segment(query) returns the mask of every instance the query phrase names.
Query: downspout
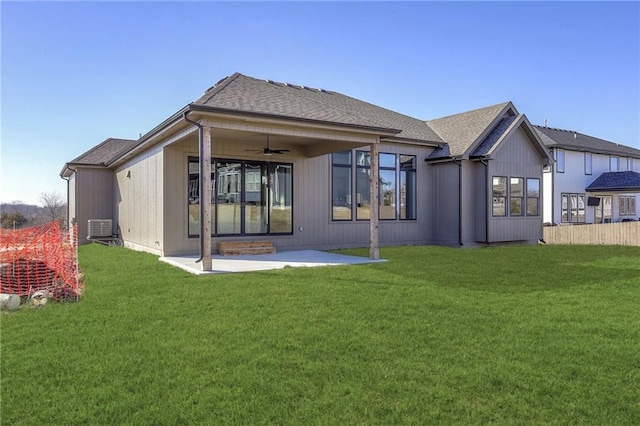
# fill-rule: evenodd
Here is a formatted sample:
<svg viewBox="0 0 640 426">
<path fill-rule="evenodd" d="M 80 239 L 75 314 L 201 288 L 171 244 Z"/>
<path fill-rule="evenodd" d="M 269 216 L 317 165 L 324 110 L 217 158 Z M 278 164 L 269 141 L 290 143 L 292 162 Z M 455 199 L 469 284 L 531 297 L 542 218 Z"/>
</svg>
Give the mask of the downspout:
<svg viewBox="0 0 640 426">
<path fill-rule="evenodd" d="M 203 241 L 204 224 L 202 204 L 205 191 L 202 184 L 203 168 L 202 156 L 203 154 L 202 150 L 203 142 L 203 128 L 201 124 L 188 118 L 189 111 L 183 112 L 183 117 L 185 121 L 196 126 L 198 128 L 199 140 L 198 148 L 199 150 L 199 199 L 201 204 L 199 210 L 200 225 L 199 242 L 199 257 L 196 261 L 196 263 L 201 262 L 204 257 L 204 246 Z"/>
<path fill-rule="evenodd" d="M 488 164 L 487 159 L 483 158 L 479 160 L 485 167 L 485 226 L 485 244 L 489 246 L 489 199 L 488 195 L 489 175 Z"/>
<path fill-rule="evenodd" d="M 458 165 L 458 242 L 459 246 L 463 246 L 462 238 L 462 162 L 460 158 L 453 158 L 454 164 Z"/>
</svg>

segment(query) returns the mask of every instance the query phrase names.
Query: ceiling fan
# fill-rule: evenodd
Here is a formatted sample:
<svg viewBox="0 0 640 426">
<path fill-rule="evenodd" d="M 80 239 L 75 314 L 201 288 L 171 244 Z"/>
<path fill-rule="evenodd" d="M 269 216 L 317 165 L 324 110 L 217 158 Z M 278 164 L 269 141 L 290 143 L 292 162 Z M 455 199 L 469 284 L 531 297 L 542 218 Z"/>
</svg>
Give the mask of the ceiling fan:
<svg viewBox="0 0 640 426">
<path fill-rule="evenodd" d="M 270 156 L 274 154 L 283 154 L 291 151 L 287 149 L 272 149 L 270 146 L 270 137 L 267 133 L 266 147 L 256 153 L 261 153 L 266 156 Z"/>
</svg>

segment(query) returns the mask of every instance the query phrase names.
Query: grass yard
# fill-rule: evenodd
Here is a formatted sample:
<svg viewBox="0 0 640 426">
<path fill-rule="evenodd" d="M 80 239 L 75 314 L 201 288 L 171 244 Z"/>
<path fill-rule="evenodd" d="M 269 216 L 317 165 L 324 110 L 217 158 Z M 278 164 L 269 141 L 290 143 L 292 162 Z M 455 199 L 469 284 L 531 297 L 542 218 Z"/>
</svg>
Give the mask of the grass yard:
<svg viewBox="0 0 640 426">
<path fill-rule="evenodd" d="M 640 248 L 589 246 L 536 246 L 461 250 L 435 247 L 399 247 L 380 250 L 387 263 L 343 267 L 293 268 L 277 271 L 197 277 L 158 261 L 154 256 L 117 247 L 93 245 L 80 247 L 80 261 L 85 273 L 86 291 L 81 303 L 47 305 L 40 309 L 25 308 L 1 315 L 1 424 L 72 424 L 109 425 L 242 424 L 341 425 L 364 424 L 553 424 L 640 425 Z M 365 249 L 345 251 L 350 254 L 367 255 Z"/>
</svg>

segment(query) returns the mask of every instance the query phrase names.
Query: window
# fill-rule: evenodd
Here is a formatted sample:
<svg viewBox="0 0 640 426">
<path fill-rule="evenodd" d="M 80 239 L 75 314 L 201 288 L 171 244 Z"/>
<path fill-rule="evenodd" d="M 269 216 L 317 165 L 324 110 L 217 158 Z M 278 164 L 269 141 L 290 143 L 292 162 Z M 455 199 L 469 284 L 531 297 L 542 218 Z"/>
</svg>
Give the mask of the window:
<svg viewBox="0 0 640 426">
<path fill-rule="evenodd" d="M 625 215 L 629 215 L 636 216 L 636 200 L 635 196 L 619 196 L 619 213 L 621 216 Z"/>
<path fill-rule="evenodd" d="M 351 181 L 352 177 L 352 151 L 345 151 L 332 154 L 332 220 L 336 221 L 347 220 L 352 220 L 352 185 Z"/>
<path fill-rule="evenodd" d="M 339 221 L 364 220 L 370 220 L 371 199 L 370 194 L 370 174 L 371 162 L 370 151 L 348 151 L 332 154 L 332 220 Z M 379 153 L 379 203 L 378 208 L 380 220 L 415 220 L 417 216 L 416 163 L 416 156 L 387 153 Z M 351 197 L 354 192 L 356 197 Z"/>
<path fill-rule="evenodd" d="M 540 180 L 536 178 L 527 178 L 527 216 L 539 216 L 540 196 Z"/>
<path fill-rule="evenodd" d="M 370 153 L 367 151 L 356 151 L 356 220 L 368 220 L 370 217 L 370 174 L 370 166 L 371 162 Z"/>
<path fill-rule="evenodd" d="M 564 193 L 561 194 L 562 200 L 562 222 L 573 223 L 585 223 L 585 194 L 578 194 Z"/>
<path fill-rule="evenodd" d="M 627 161 L 627 170 L 629 171 L 633 171 L 634 169 L 634 159 L 632 158 L 628 158 Z"/>
<path fill-rule="evenodd" d="M 564 173 L 565 169 L 565 151 L 562 149 L 557 149 L 556 152 L 556 171 L 559 173 Z"/>
<path fill-rule="evenodd" d="M 391 220 L 396 219 L 396 197 L 397 193 L 396 186 L 396 154 L 379 153 L 379 189 L 380 193 L 379 198 L 379 218 L 382 220 Z"/>
<path fill-rule="evenodd" d="M 610 158 L 610 170 L 611 172 L 615 172 L 619 170 L 618 168 L 619 160 L 618 162 L 618 157 L 612 156 Z"/>
<path fill-rule="evenodd" d="M 212 188 L 211 192 L 212 220 L 211 227 L 213 235 L 288 234 L 293 232 L 293 197 L 292 164 L 233 160 L 212 160 Z M 199 177 L 199 159 L 191 156 L 188 160 L 188 237 L 198 237 L 200 229 L 200 202 L 198 193 Z"/>
<path fill-rule="evenodd" d="M 492 193 L 493 195 L 493 216 L 506 216 L 507 185 L 507 178 L 505 177 L 495 176 L 493 179 L 492 185 L 493 189 Z"/>
<path fill-rule="evenodd" d="M 584 171 L 585 175 L 591 175 L 592 173 L 592 154 L 588 152 L 584 152 Z"/>
<path fill-rule="evenodd" d="M 511 177 L 510 180 L 510 185 L 509 189 L 510 193 L 510 216 L 522 216 L 523 214 L 524 185 L 524 179 L 519 177 Z"/>
<path fill-rule="evenodd" d="M 400 220 L 411 220 L 416 219 L 416 165 L 416 156 L 410 155 L 400 155 Z"/>
</svg>

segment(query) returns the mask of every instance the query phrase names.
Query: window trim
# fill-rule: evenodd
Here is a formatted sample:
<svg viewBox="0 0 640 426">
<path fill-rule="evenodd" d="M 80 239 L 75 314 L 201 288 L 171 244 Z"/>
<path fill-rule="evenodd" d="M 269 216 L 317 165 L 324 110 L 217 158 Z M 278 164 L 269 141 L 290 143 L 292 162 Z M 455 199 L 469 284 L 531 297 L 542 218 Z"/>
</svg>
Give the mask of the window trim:
<svg viewBox="0 0 640 426">
<path fill-rule="evenodd" d="M 619 157 L 617 156 L 611 155 L 610 158 L 610 172 L 616 172 L 620 170 Z M 615 159 L 616 169 L 617 170 L 613 170 L 613 162 Z"/>
</svg>

